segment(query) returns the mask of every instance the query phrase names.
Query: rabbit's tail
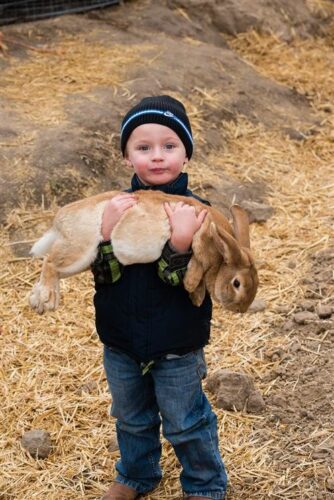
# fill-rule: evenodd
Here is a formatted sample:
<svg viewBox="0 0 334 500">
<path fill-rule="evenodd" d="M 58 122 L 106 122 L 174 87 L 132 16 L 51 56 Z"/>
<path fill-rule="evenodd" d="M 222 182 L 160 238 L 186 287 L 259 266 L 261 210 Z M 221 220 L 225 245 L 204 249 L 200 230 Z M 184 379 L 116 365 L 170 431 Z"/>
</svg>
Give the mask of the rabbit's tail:
<svg viewBox="0 0 334 500">
<path fill-rule="evenodd" d="M 30 255 L 34 256 L 35 257 L 42 257 L 48 252 L 55 241 L 59 236 L 56 230 L 55 229 L 51 229 L 45 233 L 33 246 L 30 251 Z"/>
</svg>

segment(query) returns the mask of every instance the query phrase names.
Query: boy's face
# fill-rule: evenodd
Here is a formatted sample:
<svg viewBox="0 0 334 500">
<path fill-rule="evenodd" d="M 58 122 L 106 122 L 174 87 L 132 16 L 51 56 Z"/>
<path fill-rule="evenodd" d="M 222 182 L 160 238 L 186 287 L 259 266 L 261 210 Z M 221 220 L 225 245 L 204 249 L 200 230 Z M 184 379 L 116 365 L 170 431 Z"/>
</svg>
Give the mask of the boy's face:
<svg viewBox="0 0 334 500">
<path fill-rule="evenodd" d="M 153 123 L 155 124 L 143 124 L 134 129 L 128 140 L 125 153 L 125 159 L 128 165 L 132 166 L 139 179 L 146 185 L 160 185 L 169 183 L 176 179 L 181 172 L 184 164 L 188 161 L 184 145 L 176 133 L 171 129 L 165 126 Z"/>
</svg>

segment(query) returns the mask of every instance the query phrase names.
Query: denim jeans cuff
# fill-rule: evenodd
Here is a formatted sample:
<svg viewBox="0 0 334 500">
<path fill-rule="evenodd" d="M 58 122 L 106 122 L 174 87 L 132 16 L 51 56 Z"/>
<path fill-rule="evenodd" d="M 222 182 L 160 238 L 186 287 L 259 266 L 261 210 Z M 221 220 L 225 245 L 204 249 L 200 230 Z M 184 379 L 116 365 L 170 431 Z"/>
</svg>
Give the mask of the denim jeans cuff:
<svg viewBox="0 0 334 500">
<path fill-rule="evenodd" d="M 116 482 L 123 484 L 132 488 L 138 492 L 138 494 L 142 494 L 147 493 L 151 491 L 157 487 L 160 481 L 159 481 L 150 488 L 149 489 L 145 488 L 144 488 L 137 482 L 124 477 L 124 476 L 118 474 L 116 478 L 115 479 Z"/>
<path fill-rule="evenodd" d="M 222 500 L 225 498 L 226 492 L 224 491 L 219 491 L 215 490 L 217 491 L 206 491 L 198 492 L 200 491 L 194 492 L 184 492 L 184 498 L 188 498 L 190 496 L 197 497 L 195 496 L 202 497 L 206 497 L 215 500 Z"/>
</svg>

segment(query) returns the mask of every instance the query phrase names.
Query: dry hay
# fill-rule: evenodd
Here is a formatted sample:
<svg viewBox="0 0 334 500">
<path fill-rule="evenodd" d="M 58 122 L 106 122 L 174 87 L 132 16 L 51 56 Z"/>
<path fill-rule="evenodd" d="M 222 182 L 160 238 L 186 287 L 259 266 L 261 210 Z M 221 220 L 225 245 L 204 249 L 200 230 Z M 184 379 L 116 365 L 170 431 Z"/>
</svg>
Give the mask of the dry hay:
<svg viewBox="0 0 334 500">
<path fill-rule="evenodd" d="M 9 242 L 9 232 L 13 229 L 30 229 L 31 239 L 49 222 L 51 214 L 42 210 L 28 211 L 23 207 L 12 213 L 7 225 L 0 234 L 0 253 L 3 264 L 0 274 L 1 348 L 0 396 L 2 403 L 0 411 L 1 467 L 0 486 L 1 498 L 27 498 L 54 499 L 99 498 L 113 476 L 117 452 L 109 453 L 107 447 L 114 430 L 114 422 L 106 417 L 110 399 L 102 368 L 101 347 L 94 330 L 92 299 L 93 294 L 92 279 L 89 273 L 70 279 L 63 283 L 62 305 L 57 311 L 41 317 L 32 312 L 27 305 L 27 296 L 39 273 L 40 263 L 14 257 Z M 225 123 L 226 144 L 224 150 L 210 156 L 206 173 L 199 164 L 193 163 L 189 170 L 198 189 L 209 175 L 214 179 L 220 169 L 240 180 L 264 179 L 271 187 L 270 202 L 275 209 L 275 215 L 264 225 L 252 226 L 252 239 L 259 264 L 261 285 L 258 296 L 266 300 L 268 307 L 264 313 L 238 316 L 223 312 L 215 306 L 211 345 L 206 349 L 209 372 L 221 367 L 245 371 L 256 378 L 258 386 L 265 395 L 271 394 L 275 382 L 261 382 L 276 363 L 265 358 L 263 351 L 290 343 L 289 337 L 275 334 L 277 319 L 274 308 L 279 304 L 293 305 L 304 296 L 300 280 L 309 273 L 309 255 L 333 244 L 331 231 L 334 198 L 332 120 L 323 115 L 325 119 L 320 133 L 302 142 L 295 142 L 276 131 L 267 131 L 240 118 L 237 123 Z M 317 498 L 317 491 L 323 487 L 317 468 L 319 464 L 308 456 L 305 442 L 296 443 L 296 449 L 300 451 L 300 462 L 286 470 L 285 475 L 275 469 L 271 458 L 280 446 L 280 435 L 285 432 L 284 426 L 263 428 L 266 417 L 217 410 L 221 451 L 229 471 L 231 486 L 228 498 L 237 500 L 275 498 L 296 499 Z M 290 85 L 293 81 L 301 91 L 312 89 L 316 104 L 332 101 L 332 87 L 326 83 L 333 80 L 334 55 L 323 45 L 308 41 L 294 42 L 295 50 L 272 37 L 249 34 L 237 38 L 234 45 L 262 71 Z M 158 489 L 146 498 L 153 500 L 181 498 L 178 478 L 179 468 L 171 447 L 164 441 L 162 464 L 165 478 Z M 33 428 L 42 428 L 50 431 L 54 448 L 47 460 L 34 460 L 19 446 L 22 433 Z M 333 428 L 318 430 L 315 424 L 314 433 L 307 439 L 325 438 L 334 432 Z M 201 129 L 200 112 L 193 106 L 192 111 L 196 129 Z M 328 63 L 323 65 L 322 56 L 325 52 Z M 280 64 L 274 65 L 278 52 Z M 261 54 L 265 45 L 266 57 Z"/>
<path fill-rule="evenodd" d="M 24 62 L 14 57 L 10 58 L 10 66 L 2 73 L 0 94 L 11 100 L 13 109 L 17 109 L 22 113 L 26 113 L 35 121 L 49 124 L 58 123 L 66 118 L 63 111 L 63 103 L 65 96 L 84 93 L 93 88 L 104 87 L 113 88 L 114 94 L 121 94 L 131 98 L 123 83 L 126 68 L 138 58 L 142 50 L 147 49 L 146 45 L 136 49 L 115 43 L 110 46 L 95 42 L 88 42 L 83 35 L 72 36 L 66 35 L 52 51 L 35 53 L 33 57 Z"/>
</svg>

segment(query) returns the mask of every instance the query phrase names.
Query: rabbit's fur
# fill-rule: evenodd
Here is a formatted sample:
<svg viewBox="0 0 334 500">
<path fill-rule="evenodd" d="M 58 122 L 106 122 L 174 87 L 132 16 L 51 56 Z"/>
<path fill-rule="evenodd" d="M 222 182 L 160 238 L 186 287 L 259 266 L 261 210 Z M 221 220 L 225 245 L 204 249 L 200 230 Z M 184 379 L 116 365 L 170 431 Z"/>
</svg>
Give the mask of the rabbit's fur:
<svg viewBox="0 0 334 500">
<path fill-rule="evenodd" d="M 169 222 L 163 203 L 168 202 L 172 204 L 181 201 L 195 207 L 197 214 L 204 208 L 209 211 L 199 230 L 194 235 L 192 246 L 193 253 L 184 280 L 184 287 L 190 294 L 192 302 L 198 306 L 203 302 L 206 290 L 216 300 L 229 310 L 240 312 L 245 312 L 253 300 L 257 291 L 258 279 L 256 268 L 250 250 L 248 216 L 242 208 L 235 204 L 231 209 L 233 220 L 233 228 L 223 214 L 193 198 L 167 194 L 156 191 L 135 191 L 138 203 L 126 211 L 110 234 L 115 255 L 122 264 L 146 263 L 155 261 L 161 256 L 162 250 L 171 233 Z M 102 216 L 106 203 L 120 191 L 110 191 L 69 204 L 60 209 L 56 215 L 52 228 L 43 235 L 34 245 L 31 251 L 32 256 L 45 256 L 39 281 L 35 285 L 30 295 L 30 305 L 40 313 L 57 308 L 59 301 L 59 279 L 76 274 L 87 269 L 96 257 L 98 244 L 102 241 L 101 230 Z"/>
</svg>

